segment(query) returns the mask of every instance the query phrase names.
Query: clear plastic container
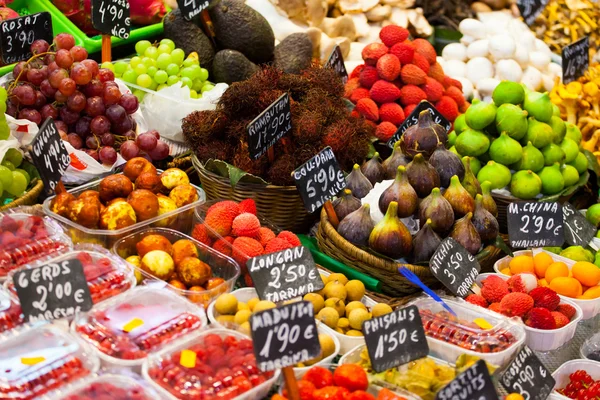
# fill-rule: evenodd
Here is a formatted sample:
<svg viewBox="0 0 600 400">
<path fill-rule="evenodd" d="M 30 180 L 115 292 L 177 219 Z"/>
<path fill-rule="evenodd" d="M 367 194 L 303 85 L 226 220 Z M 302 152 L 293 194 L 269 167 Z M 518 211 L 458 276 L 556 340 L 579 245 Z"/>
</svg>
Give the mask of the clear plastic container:
<svg viewBox="0 0 600 400">
<path fill-rule="evenodd" d="M 0 337 L 0 399 L 29 399 L 40 398 L 45 394 L 88 375 L 95 373 L 99 367 L 99 359 L 92 354 L 89 347 L 79 341 L 68 333 L 50 324 L 37 324 L 33 326 L 26 326 L 6 333 Z"/>
<path fill-rule="evenodd" d="M 82 243 L 74 246 L 72 250 L 63 251 L 58 255 L 49 256 L 27 265 L 23 268 L 33 268 L 44 264 L 55 263 L 76 258 L 81 261 L 90 292 L 93 303 L 96 304 L 122 293 L 132 288 L 136 285 L 135 277 L 132 269 L 128 264 L 105 249 L 97 245 Z M 14 292 L 13 278 L 15 271 L 8 276 L 5 286 Z"/>
<path fill-rule="evenodd" d="M 279 376 L 279 370 L 272 372 L 261 372 L 257 367 L 251 340 L 241 333 L 226 329 L 208 329 L 191 335 L 184 340 L 178 341 L 155 354 L 151 355 L 143 365 L 142 374 L 158 390 L 170 399 L 188 400 L 213 397 L 240 400 L 264 399 Z M 181 365 L 182 358 L 181 354 L 184 349 L 196 353 L 193 368 Z M 207 397 L 202 396 L 203 391 Z"/>
<path fill-rule="evenodd" d="M 555 391 L 553 391 L 549 398 L 559 400 L 568 400 L 569 398 L 556 391 L 559 389 L 565 388 L 570 382 L 569 375 L 579 370 L 584 370 L 595 380 L 600 380 L 600 362 L 589 360 L 570 360 L 561 365 L 552 375 L 556 382 L 555 387 Z"/>
<path fill-rule="evenodd" d="M 93 400 L 97 399 L 126 400 L 149 400 L 162 399 L 154 389 L 138 375 L 131 376 L 123 374 L 106 373 L 101 375 L 83 379 L 70 387 L 61 395 L 57 395 L 57 400 Z"/>
<path fill-rule="evenodd" d="M 172 341 L 207 325 L 206 317 L 203 309 L 167 290 L 148 287 L 138 287 L 128 292 L 111 299 L 76 317 L 71 326 L 72 331 L 94 346 L 96 352 L 106 367 L 139 367 L 150 353 L 158 350 Z"/>
<path fill-rule="evenodd" d="M 74 243 L 84 242 L 97 244 L 110 249 L 118 239 L 148 227 L 169 227 L 182 232 L 190 232 L 192 228 L 193 213 L 193 209 L 204 202 L 206 198 L 205 192 L 199 187 L 192 185 L 196 188 L 198 195 L 198 200 L 175 210 L 144 221 L 138 222 L 128 227 L 116 230 L 93 229 L 85 227 L 51 211 L 50 206 L 54 196 L 44 200 L 43 207 L 44 212 L 56 220 L 63 226 L 67 233 Z M 101 180 L 97 180 L 67 191 L 76 197 L 83 192 L 87 190 L 97 190 Z"/>
<path fill-rule="evenodd" d="M 9 273 L 24 265 L 58 251 L 71 248 L 72 243 L 65 234 L 61 226 L 50 218 L 44 216 L 42 212 L 36 210 L 32 207 L 25 206 L 12 209 L 0 214 L 0 281 L 4 280 Z"/>
<path fill-rule="evenodd" d="M 179 288 L 165 282 L 169 289 L 195 303 L 207 308 L 209 304 L 214 298 L 223 293 L 230 292 L 233 288 L 240 274 L 240 270 L 239 266 L 233 259 L 222 254 L 202 243 L 186 235 L 169 228 L 149 228 L 137 232 L 127 236 L 117 241 L 113 247 L 112 251 L 120 257 L 124 259 L 137 254 L 136 244 L 140 242 L 143 238 L 149 235 L 160 235 L 166 238 L 172 244 L 179 240 L 183 239 L 192 241 L 195 245 L 198 253 L 199 259 L 210 266 L 213 278 L 222 278 L 222 283 L 218 281 L 209 288 L 205 285 L 201 291 L 199 286 L 191 287 L 199 290 L 187 290 Z M 137 270 L 140 283 L 155 283 L 157 278 L 153 275 L 134 266 Z"/>
<path fill-rule="evenodd" d="M 0 333 L 16 328 L 24 323 L 24 318 L 18 298 L 0 285 Z"/>
<path fill-rule="evenodd" d="M 525 341 L 526 336 L 524 325 L 512 321 L 495 313 L 470 304 L 449 299 L 443 299 L 457 315 L 457 318 L 445 310 L 441 304 L 428 297 L 420 297 L 407 305 L 414 305 L 418 307 L 429 345 L 431 355 L 449 362 L 453 362 L 463 353 L 476 356 L 496 366 L 502 366 L 508 362 Z M 472 321 L 477 318 L 483 318 L 493 327 L 488 330 L 482 329 Z"/>
<path fill-rule="evenodd" d="M 595 334 L 589 338 L 585 340 L 581 347 L 580 352 L 581 357 L 598 362 L 600 362 L 600 332 Z"/>
</svg>

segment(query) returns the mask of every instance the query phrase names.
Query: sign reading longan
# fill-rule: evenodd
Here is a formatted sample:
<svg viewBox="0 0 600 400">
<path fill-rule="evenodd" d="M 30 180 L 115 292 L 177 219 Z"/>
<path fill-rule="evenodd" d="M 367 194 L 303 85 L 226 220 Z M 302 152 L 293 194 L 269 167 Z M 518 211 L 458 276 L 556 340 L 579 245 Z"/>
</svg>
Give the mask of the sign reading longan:
<svg viewBox="0 0 600 400">
<path fill-rule="evenodd" d="M 323 289 L 324 285 L 311 254 L 309 250 L 301 246 L 277 252 L 252 258 L 247 261 L 247 267 L 251 276 L 260 299 L 275 302 L 290 300 L 309 293 Z"/>
<path fill-rule="evenodd" d="M 269 371 L 282 368 L 313 359 L 321 355 L 321 349 L 314 314 L 314 309 L 312 303 L 305 301 L 301 301 L 255 313 L 250 317 L 251 333 L 257 365 L 263 371 Z"/>
<path fill-rule="evenodd" d="M 515 248 L 543 247 L 554 246 L 562 246 L 565 240 L 563 217 L 563 211 L 561 205 L 557 202 L 514 202 L 509 204 L 507 211 L 507 222 L 510 247 Z"/>
</svg>

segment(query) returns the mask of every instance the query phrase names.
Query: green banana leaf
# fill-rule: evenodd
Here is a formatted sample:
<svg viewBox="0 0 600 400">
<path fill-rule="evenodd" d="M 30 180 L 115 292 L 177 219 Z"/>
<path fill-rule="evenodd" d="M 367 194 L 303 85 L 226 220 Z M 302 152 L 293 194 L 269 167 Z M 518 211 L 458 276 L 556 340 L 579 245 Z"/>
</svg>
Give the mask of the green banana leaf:
<svg viewBox="0 0 600 400">
<path fill-rule="evenodd" d="M 262 184 L 267 185 L 268 183 L 261 178 L 246 172 L 232 165 L 221 160 L 210 159 L 203 165 L 206 169 L 224 178 L 229 178 L 231 186 L 235 187 L 239 182 L 246 183 Z"/>
</svg>

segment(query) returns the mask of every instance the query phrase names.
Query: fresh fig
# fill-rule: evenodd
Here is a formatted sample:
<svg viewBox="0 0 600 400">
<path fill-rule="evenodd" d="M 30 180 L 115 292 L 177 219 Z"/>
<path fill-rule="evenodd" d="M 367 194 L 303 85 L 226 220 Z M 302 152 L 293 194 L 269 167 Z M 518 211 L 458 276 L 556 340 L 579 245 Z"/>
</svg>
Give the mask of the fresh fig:
<svg viewBox="0 0 600 400">
<path fill-rule="evenodd" d="M 466 120 L 466 124 L 473 129 L 477 130 L 481 130 L 488 126 L 495 120 L 497 108 L 494 104 L 481 101 L 477 99 L 474 99 L 470 107 L 466 111 L 465 116 Z"/>
<path fill-rule="evenodd" d="M 403 154 L 400 145 L 400 141 L 397 141 L 394 145 L 393 151 L 391 155 L 387 159 L 383 161 L 382 165 L 384 169 L 385 179 L 393 179 L 396 175 L 397 171 L 397 167 L 401 165 L 407 166 L 410 160 L 407 156 Z"/>
<path fill-rule="evenodd" d="M 566 133 L 566 125 L 564 121 L 558 116 L 553 115 L 550 120 L 548 124 L 552 129 L 553 133 L 553 139 L 552 139 L 555 144 L 560 144 L 565 137 Z"/>
<path fill-rule="evenodd" d="M 565 153 L 563 149 L 558 145 L 552 142 L 540 150 L 544 158 L 544 166 L 548 166 L 552 165 L 557 162 L 562 165 L 565 161 Z M 569 138 L 565 140 L 570 140 Z"/>
<path fill-rule="evenodd" d="M 531 170 L 537 172 L 541 170 L 544 166 L 544 157 L 541 151 L 534 146 L 531 142 L 528 142 L 526 146 L 522 148 L 522 158 L 515 164 L 511 165 L 511 169 L 518 171 L 521 170 Z"/>
<path fill-rule="evenodd" d="M 522 157 L 522 148 L 519 142 L 509 136 L 506 132 L 502 132 L 500 136 L 491 143 L 489 150 L 490 158 L 496 162 L 505 165 L 509 165 L 518 162 Z"/>
<path fill-rule="evenodd" d="M 461 182 L 462 185 L 473 198 L 479 193 L 481 193 L 481 188 L 479 182 L 474 174 L 471 169 L 471 164 L 472 160 L 478 160 L 474 158 L 466 157 L 466 161 L 464 158 L 463 161 L 465 168 L 465 173 L 464 177 Z"/>
<path fill-rule="evenodd" d="M 445 128 L 433 121 L 430 110 L 424 110 L 419 113 L 418 123 L 409 127 L 404 133 L 400 141 L 403 153 L 410 157 L 414 157 L 418 154 L 422 154 L 427 158 L 432 154 L 440 143 L 445 146 L 448 140 L 448 136 Z"/>
<path fill-rule="evenodd" d="M 579 153 L 579 149 L 578 144 L 573 141 L 573 140 L 568 138 L 564 138 L 562 142 L 559 145 L 564 152 L 565 156 L 564 163 L 570 163 L 574 161 Z"/>
<path fill-rule="evenodd" d="M 490 145 L 490 140 L 486 134 L 478 130 L 471 129 L 469 128 L 462 132 L 456 139 L 455 146 L 458 153 L 464 156 L 471 156 L 476 157 L 486 153 Z"/>
<path fill-rule="evenodd" d="M 396 177 L 392 183 L 381 195 L 379 199 L 379 207 L 382 213 L 386 212 L 389 208 L 389 204 L 393 201 L 398 203 L 398 217 L 405 218 L 413 215 L 417 207 L 418 197 L 416 191 L 410 184 L 407 177 L 405 166 L 399 166 L 397 169 L 397 173 Z"/>
<path fill-rule="evenodd" d="M 346 188 L 350 189 L 353 195 L 359 199 L 361 199 L 367 195 L 373 188 L 373 186 L 369 180 L 362 173 L 359 165 L 355 164 L 352 171 L 346 178 Z"/>
<path fill-rule="evenodd" d="M 491 182 L 487 181 L 481 182 L 482 194 L 482 204 L 494 217 L 498 217 L 498 210 L 495 201 L 491 195 Z"/>
<path fill-rule="evenodd" d="M 517 106 L 512 104 L 503 104 L 497 110 L 495 123 L 496 129 L 500 132 L 506 132 L 512 139 L 519 140 L 523 138 L 527 132 L 528 124 L 527 117 L 528 113 Z"/>
<path fill-rule="evenodd" d="M 372 158 L 362 164 L 361 171 L 366 178 L 370 181 L 372 185 L 383 180 L 385 176 L 385 172 L 383 167 L 379 160 L 379 153 L 375 152 Z"/>
<path fill-rule="evenodd" d="M 395 259 L 408 255 L 412 249 L 412 238 L 408 229 L 397 216 L 398 210 L 397 211 L 398 204 L 395 202 L 391 202 L 385 215 L 383 220 L 378 223 L 371 232 L 369 239 L 369 245 L 373 250 L 377 252 Z"/>
<path fill-rule="evenodd" d="M 495 104 L 499 107 L 504 104 L 509 103 L 515 105 L 521 104 L 523 102 L 525 95 L 524 89 L 518 82 L 506 81 L 502 81 L 497 85 L 492 94 L 492 98 Z"/>
<path fill-rule="evenodd" d="M 349 214 L 340 221 L 337 230 L 340 235 L 350 242 L 357 245 L 368 245 L 369 237 L 374 227 L 374 223 L 370 214 L 370 205 L 366 203 L 357 210 Z"/>
<path fill-rule="evenodd" d="M 466 165 L 468 159 L 469 161 L 469 166 L 472 173 L 476 176 L 478 172 L 481 168 L 481 162 L 478 158 L 474 157 L 465 156 L 461 158 L 464 166 L 465 164 L 465 172 L 466 174 L 466 170 L 467 166 Z"/>
<path fill-rule="evenodd" d="M 449 186 L 451 177 L 456 174 L 462 181 L 465 173 L 465 168 L 460 158 L 455 154 L 451 152 L 444 147 L 440 145 L 432 154 L 428 162 L 435 168 L 439 175 L 441 187 L 445 188 Z"/>
<path fill-rule="evenodd" d="M 565 124 L 566 126 L 566 130 L 565 137 L 570 139 L 574 141 L 576 143 L 581 143 L 582 139 L 582 134 L 578 126 L 570 122 L 566 122 Z"/>
<path fill-rule="evenodd" d="M 542 186 L 542 182 L 538 175 L 530 170 L 522 170 L 516 172 L 513 176 L 510 185 L 511 194 L 516 197 L 522 199 L 533 199 L 541 192 Z"/>
<path fill-rule="evenodd" d="M 361 201 L 353 196 L 350 189 L 344 189 L 341 196 L 336 199 L 333 203 L 334 210 L 337 216 L 340 221 L 344 219 L 348 214 L 357 210 L 361 207 Z"/>
<path fill-rule="evenodd" d="M 462 217 L 468 213 L 472 213 L 474 210 L 475 203 L 473 198 L 465 188 L 461 184 L 457 176 L 453 176 L 451 179 L 451 184 L 446 190 L 443 196 L 451 205 L 456 217 Z"/>
<path fill-rule="evenodd" d="M 432 222 L 429 218 L 416 235 L 414 239 L 413 256 L 413 263 L 428 262 L 435 252 L 441 243 L 441 239 L 431 226 Z"/>
<path fill-rule="evenodd" d="M 542 182 L 542 193 L 546 195 L 552 195 L 558 193 L 563 190 L 564 186 L 564 179 L 558 163 L 556 163 L 553 165 L 544 167 L 540 173 L 538 174 Z"/>
<path fill-rule="evenodd" d="M 475 201 L 475 209 L 471 221 L 480 237 L 483 242 L 495 240 L 499 232 L 499 225 L 497 219 L 488 211 L 487 211 L 483 205 L 483 198 L 481 194 L 477 194 Z"/>
<path fill-rule="evenodd" d="M 455 120 L 453 124 L 454 128 L 454 130 L 457 135 L 461 133 L 465 130 L 468 129 L 468 124 L 467 126 L 466 121 L 465 114 L 460 114 Z"/>
<path fill-rule="evenodd" d="M 481 247 L 481 239 L 471 220 L 473 215 L 470 211 L 465 216 L 458 220 L 456 222 L 449 236 L 454 239 L 473 255 L 476 255 L 479 251 Z"/>
<path fill-rule="evenodd" d="M 416 191 L 419 198 L 423 198 L 431 193 L 434 187 L 440 187 L 440 178 L 438 173 L 434 167 L 424 159 L 423 154 L 417 154 L 406 168 L 408 179 L 410 183 Z"/>
<path fill-rule="evenodd" d="M 440 234 L 445 234 L 449 231 L 453 224 L 455 219 L 454 212 L 450 203 L 442 195 L 439 188 L 434 188 L 429 196 L 422 200 L 419 206 L 418 217 L 422 226 L 426 221 L 430 220 L 432 229 Z"/>
<path fill-rule="evenodd" d="M 506 186 L 510 183 L 511 178 L 511 174 L 509 169 L 505 166 L 501 164 L 497 163 L 493 161 L 489 161 L 484 167 L 482 167 L 477 176 L 477 179 L 481 182 L 486 181 L 490 181 L 492 189 L 497 189 L 502 188 Z"/>
<path fill-rule="evenodd" d="M 547 124 L 539 121 L 532 117 L 528 117 L 528 127 L 526 135 L 521 139 L 521 143 L 525 145 L 530 141 L 536 148 L 540 149 L 552 142 L 554 135 L 552 128 Z"/>
<path fill-rule="evenodd" d="M 548 123 L 553 115 L 553 110 L 552 103 L 548 94 L 549 93 L 543 93 L 530 91 L 526 93 L 523 103 L 523 107 L 530 115 L 536 119 L 541 122 Z"/>
</svg>

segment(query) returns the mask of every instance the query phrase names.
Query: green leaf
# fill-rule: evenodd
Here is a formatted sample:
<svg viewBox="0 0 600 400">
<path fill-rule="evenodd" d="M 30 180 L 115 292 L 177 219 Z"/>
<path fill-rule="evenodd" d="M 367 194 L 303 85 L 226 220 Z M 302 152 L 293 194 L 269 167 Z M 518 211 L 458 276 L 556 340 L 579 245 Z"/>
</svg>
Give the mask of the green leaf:
<svg viewBox="0 0 600 400">
<path fill-rule="evenodd" d="M 501 249 L 504 253 L 510 255 L 508 256 L 513 256 L 513 254 L 512 250 L 508 247 L 504 241 L 501 236 L 497 236 L 494 245 L 497 247 Z"/>
<path fill-rule="evenodd" d="M 268 183 L 261 178 L 246 172 L 232 165 L 221 160 L 210 159 L 204 165 L 206 169 L 224 178 L 229 178 L 231 186 L 235 187 L 239 182 L 246 183 L 262 184 L 267 185 Z"/>
<path fill-rule="evenodd" d="M 598 160 L 595 155 L 591 152 L 587 150 L 582 150 L 583 154 L 584 154 L 588 161 L 588 170 L 590 170 L 596 174 L 596 180 L 598 185 L 600 186 L 600 165 L 598 162 Z"/>
<path fill-rule="evenodd" d="M 229 170 L 227 166 L 228 165 L 226 162 L 219 160 L 213 159 L 209 159 L 204 165 L 204 166 L 207 170 L 225 178 L 229 178 Z"/>
<path fill-rule="evenodd" d="M 352 103 L 349 99 L 343 98 L 343 101 L 349 113 L 353 111 L 355 107 L 354 103 Z"/>
</svg>

